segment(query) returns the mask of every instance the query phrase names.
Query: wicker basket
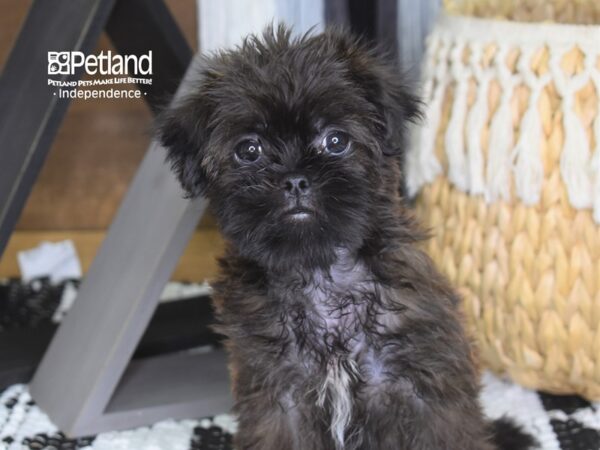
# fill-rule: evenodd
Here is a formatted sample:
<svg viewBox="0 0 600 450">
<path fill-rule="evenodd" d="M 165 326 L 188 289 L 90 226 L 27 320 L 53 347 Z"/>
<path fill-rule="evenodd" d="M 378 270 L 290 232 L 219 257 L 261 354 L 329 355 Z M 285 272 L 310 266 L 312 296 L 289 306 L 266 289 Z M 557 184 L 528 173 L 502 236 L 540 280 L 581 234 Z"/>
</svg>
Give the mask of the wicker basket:
<svg viewBox="0 0 600 450">
<path fill-rule="evenodd" d="M 482 363 L 497 373 L 506 374 L 527 387 L 562 393 L 577 393 L 594 400 L 600 397 L 600 26 L 528 23 L 444 15 L 428 40 L 423 86 L 427 105 L 427 122 L 415 132 L 416 142 L 408 157 L 408 190 L 417 195 L 417 212 L 434 237 L 427 243 L 428 252 L 463 293 L 465 316 L 478 341 Z M 596 2 L 591 3 L 589 17 L 600 19 Z M 520 16 L 487 8 L 495 15 L 509 18 Z M 483 2 L 463 1 L 460 5 L 471 8 Z M 517 4 L 488 0 L 488 4 Z"/>
</svg>

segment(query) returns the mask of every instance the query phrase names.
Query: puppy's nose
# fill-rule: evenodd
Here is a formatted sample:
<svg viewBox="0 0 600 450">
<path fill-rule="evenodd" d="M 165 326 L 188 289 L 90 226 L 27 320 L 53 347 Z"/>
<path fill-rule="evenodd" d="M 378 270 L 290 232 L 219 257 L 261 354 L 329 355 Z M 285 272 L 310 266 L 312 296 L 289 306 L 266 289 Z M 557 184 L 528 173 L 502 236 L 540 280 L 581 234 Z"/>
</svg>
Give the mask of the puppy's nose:
<svg viewBox="0 0 600 450">
<path fill-rule="evenodd" d="M 299 195 L 308 193 L 310 188 L 310 184 L 307 178 L 302 175 L 294 174 L 292 175 L 287 175 L 283 180 L 283 187 L 287 193 Z"/>
</svg>

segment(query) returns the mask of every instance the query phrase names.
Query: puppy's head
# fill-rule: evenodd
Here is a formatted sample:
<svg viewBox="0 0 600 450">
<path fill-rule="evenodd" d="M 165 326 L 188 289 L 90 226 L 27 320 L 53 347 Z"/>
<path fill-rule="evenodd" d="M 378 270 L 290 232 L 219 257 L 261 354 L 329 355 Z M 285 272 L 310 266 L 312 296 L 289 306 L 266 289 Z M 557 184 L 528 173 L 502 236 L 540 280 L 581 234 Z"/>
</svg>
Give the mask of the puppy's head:
<svg viewBox="0 0 600 450">
<path fill-rule="evenodd" d="M 333 262 L 337 248 L 357 250 L 376 226 L 381 210 L 392 205 L 390 198 L 398 191 L 399 163 L 405 128 L 418 112 L 418 101 L 406 89 L 398 72 L 384 62 L 374 51 L 344 32 L 331 30 L 319 35 L 292 38 L 284 27 L 269 29 L 260 37 L 250 36 L 239 48 L 212 56 L 203 62 L 200 79 L 190 95 L 164 112 L 159 122 L 159 137 L 168 151 L 168 158 L 189 196 L 207 195 L 225 236 L 232 242 L 241 254 L 271 268 L 297 266 L 324 267 Z"/>
</svg>

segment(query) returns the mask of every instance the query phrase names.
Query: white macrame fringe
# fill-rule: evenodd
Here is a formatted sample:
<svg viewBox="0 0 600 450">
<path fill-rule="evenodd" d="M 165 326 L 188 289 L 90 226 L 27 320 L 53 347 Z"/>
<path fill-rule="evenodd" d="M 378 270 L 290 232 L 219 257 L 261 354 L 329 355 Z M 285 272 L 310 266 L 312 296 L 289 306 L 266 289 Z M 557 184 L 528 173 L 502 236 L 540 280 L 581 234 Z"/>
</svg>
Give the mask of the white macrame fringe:
<svg viewBox="0 0 600 450">
<path fill-rule="evenodd" d="M 411 198 L 415 196 L 425 184 L 422 179 L 418 165 L 419 152 L 418 151 L 418 140 L 415 136 L 419 133 L 418 126 L 411 126 L 409 137 L 410 137 L 410 144 L 405 159 L 405 177 L 408 196 Z"/>
<path fill-rule="evenodd" d="M 513 157 L 515 161 L 514 172 L 515 189 L 518 196 L 526 205 L 537 204 L 540 200 L 542 189 L 544 171 L 541 154 L 541 139 L 542 127 L 539 109 L 539 98 L 547 80 L 537 78 L 533 72 L 530 65 L 535 51 L 534 47 L 527 47 L 522 50 L 522 54 L 518 64 L 518 70 L 524 81 L 530 88 L 529 104 L 520 124 L 518 141 L 513 151 Z"/>
<path fill-rule="evenodd" d="M 592 208 L 594 220 L 600 223 L 600 110 L 593 124 L 594 144 L 593 150 L 584 124 L 574 108 L 576 94 L 593 80 L 597 94 L 600 99 L 600 71 L 597 66 L 600 50 L 597 45 L 600 40 L 600 27 L 582 27 L 545 24 L 523 24 L 444 16 L 436 28 L 428 44 L 425 75 L 426 123 L 414 132 L 414 147 L 409 155 L 409 193 L 415 194 L 426 184 L 431 183 L 443 170 L 436 155 L 436 141 L 448 88 L 453 91 L 449 120 L 443 138 L 448 166 L 448 180 L 459 189 L 474 195 L 482 194 L 488 202 L 510 199 L 512 190 L 524 204 L 533 205 L 540 202 L 544 178 L 544 167 L 542 157 L 542 119 L 540 115 L 540 100 L 546 86 L 553 85 L 561 97 L 564 134 L 564 142 L 560 157 L 560 172 L 571 204 L 575 209 Z M 566 76 L 561 66 L 562 58 L 576 46 L 585 54 L 584 67 L 576 76 Z M 529 89 L 530 94 L 526 110 L 517 127 L 513 124 L 514 106 L 512 102 L 516 86 L 523 84 Z M 483 147 L 482 132 L 489 118 L 489 90 L 492 80 L 497 81 L 502 89 L 498 105 L 491 118 L 486 155 Z M 534 73 L 531 62 L 544 46 L 550 51 L 549 71 L 544 74 Z M 492 42 L 497 42 L 498 47 L 491 63 L 483 65 L 483 49 Z M 519 50 L 517 70 L 514 74 L 507 65 L 507 54 L 514 48 Z M 469 86 L 473 80 L 476 85 L 475 100 L 469 108 Z M 469 55 L 468 62 L 464 58 L 465 53 Z"/>
<path fill-rule="evenodd" d="M 576 115 L 573 109 L 572 101 L 564 101 L 563 112 L 564 116 L 563 121 L 565 132 L 565 138 L 563 150 L 561 154 L 560 164 L 561 174 L 566 187 L 570 202 L 576 209 L 588 208 L 592 206 L 592 186 L 590 176 L 590 167 L 589 144 L 586 133 L 580 120 Z"/>
<path fill-rule="evenodd" d="M 570 203 L 577 209 L 588 208 L 592 206 L 592 185 L 590 165 L 590 145 L 583 124 L 574 109 L 574 99 L 578 90 L 582 88 L 589 79 L 589 75 L 580 74 L 569 78 L 565 77 L 560 66 L 562 56 L 571 49 L 567 46 L 561 46 L 559 51 L 555 51 L 550 58 L 550 64 L 554 84 L 562 99 L 562 105 L 564 136 L 564 145 L 561 153 L 560 164 L 561 175 L 566 187 Z"/>
<path fill-rule="evenodd" d="M 491 202 L 499 199 L 510 200 L 510 172 L 513 160 L 511 156 L 514 137 L 510 105 L 510 101 L 502 98 L 499 106 L 491 124 L 490 133 L 490 137 L 486 173 L 487 186 L 486 193 L 486 201 Z"/>
<path fill-rule="evenodd" d="M 450 119 L 445 136 L 445 145 L 449 168 L 448 175 L 450 181 L 463 191 L 468 191 L 469 187 L 469 182 L 467 168 L 467 159 L 465 151 L 464 139 L 465 131 L 465 120 L 467 113 L 468 77 L 461 61 L 464 45 L 457 44 L 451 52 L 451 73 L 455 81 L 454 96 Z"/>
<path fill-rule="evenodd" d="M 519 137 L 513 153 L 515 161 L 514 171 L 515 187 L 517 194 L 525 204 L 530 205 L 539 203 L 541 193 L 544 173 L 543 166 L 540 154 L 541 136 L 541 122 L 538 109 L 538 104 L 540 92 L 534 90 L 531 94 L 528 108 L 521 122 L 519 133 Z"/>
<path fill-rule="evenodd" d="M 504 63 L 508 50 L 504 47 L 499 47 L 496 56 L 496 74 L 502 90 L 498 107 L 492 120 L 490 128 L 489 143 L 486 171 L 486 201 L 491 202 L 501 199 L 506 200 L 510 199 L 511 168 L 513 163 L 512 152 L 514 138 L 511 103 L 514 87 L 516 81 Z"/>
<path fill-rule="evenodd" d="M 414 128 L 411 133 L 412 143 L 407 163 L 408 164 L 407 185 L 409 196 L 414 196 L 424 184 L 430 183 L 443 171 L 435 152 L 437 130 L 440 122 L 443 98 L 446 88 L 446 65 L 435 65 L 436 58 L 446 59 L 448 47 L 445 42 L 439 40 L 436 35 L 432 33 L 427 44 L 432 48 L 425 60 L 424 73 L 425 83 L 423 89 L 422 97 L 426 103 L 424 123 Z M 439 54 L 435 55 L 436 50 Z"/>
<path fill-rule="evenodd" d="M 482 49 L 479 45 L 471 44 L 471 58 L 473 69 L 473 75 L 478 84 L 477 95 L 468 115 L 467 126 L 467 144 L 468 166 L 469 181 L 470 193 L 475 195 L 484 193 L 485 189 L 483 164 L 482 134 L 484 126 L 487 120 L 488 110 L 488 103 L 489 75 L 483 70 L 477 64 L 481 57 L 481 53 Z"/>
</svg>

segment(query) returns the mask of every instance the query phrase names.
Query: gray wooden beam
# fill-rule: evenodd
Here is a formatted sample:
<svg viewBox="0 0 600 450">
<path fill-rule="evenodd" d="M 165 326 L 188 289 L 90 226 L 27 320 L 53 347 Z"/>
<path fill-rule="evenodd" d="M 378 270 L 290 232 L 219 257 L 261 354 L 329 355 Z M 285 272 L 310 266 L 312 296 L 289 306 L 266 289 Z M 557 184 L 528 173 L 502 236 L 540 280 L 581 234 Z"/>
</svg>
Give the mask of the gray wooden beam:
<svg viewBox="0 0 600 450">
<path fill-rule="evenodd" d="M 150 424 L 168 418 L 175 420 L 210 416 L 223 412 L 228 412 L 232 405 L 226 353 L 222 350 L 216 350 L 197 354 L 189 352 L 131 361 L 103 414 L 79 425 L 76 434 L 81 436 L 95 434 L 101 431 L 126 429 Z"/>
<path fill-rule="evenodd" d="M 150 48 L 153 53 L 153 72 L 151 85 L 143 84 L 139 86 L 140 90 L 146 92 L 144 99 L 155 113 L 159 111 L 172 96 L 176 90 L 187 67 L 192 59 L 193 53 L 191 48 L 163 0 L 118 0 L 114 7 L 106 25 L 106 31 L 117 50 L 122 54 L 133 55 L 144 55 Z M 191 7 L 195 0 L 186 0 Z"/>
<path fill-rule="evenodd" d="M 32 5 L 0 77 L 0 252 L 1 256 L 44 161 L 69 104 L 69 98 L 60 99 L 54 94 L 55 90 L 47 85 L 48 73 L 47 51 L 67 50 L 88 52 L 93 49 L 113 7 L 114 0 L 79 0 L 75 2 L 68 0 L 36 0 Z M 52 76 L 61 81 L 78 80 L 83 72 L 81 68 L 74 75 Z"/>
</svg>

